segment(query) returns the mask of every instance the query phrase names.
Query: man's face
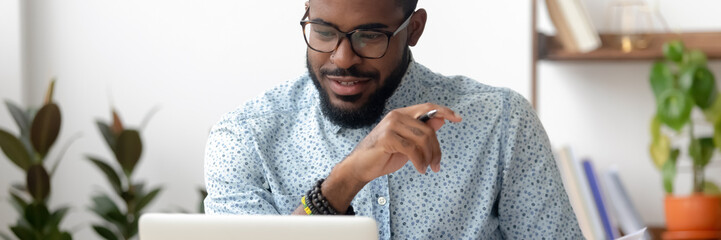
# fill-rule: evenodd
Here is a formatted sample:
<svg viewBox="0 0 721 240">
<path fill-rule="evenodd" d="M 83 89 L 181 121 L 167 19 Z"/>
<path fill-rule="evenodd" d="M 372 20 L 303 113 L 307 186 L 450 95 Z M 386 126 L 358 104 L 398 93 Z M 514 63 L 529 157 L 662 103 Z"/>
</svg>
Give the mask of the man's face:
<svg viewBox="0 0 721 240">
<path fill-rule="evenodd" d="M 321 53 L 308 48 L 307 57 L 308 69 L 320 94 L 324 113 L 335 122 L 345 127 L 360 127 L 372 124 L 379 118 L 386 101 L 396 88 L 406 70 L 408 55 L 407 51 L 408 33 L 408 27 L 390 39 L 389 45 L 385 55 L 379 59 L 371 59 L 363 58 L 355 54 L 347 38 L 343 39 L 337 49 L 330 53 Z M 348 32 L 361 27 L 366 28 L 370 26 L 374 29 L 383 30 L 391 32 L 395 31 L 405 19 L 401 7 L 396 5 L 395 0 L 311 0 L 310 4 L 309 20 L 318 20 L 335 25 L 341 31 Z"/>
</svg>

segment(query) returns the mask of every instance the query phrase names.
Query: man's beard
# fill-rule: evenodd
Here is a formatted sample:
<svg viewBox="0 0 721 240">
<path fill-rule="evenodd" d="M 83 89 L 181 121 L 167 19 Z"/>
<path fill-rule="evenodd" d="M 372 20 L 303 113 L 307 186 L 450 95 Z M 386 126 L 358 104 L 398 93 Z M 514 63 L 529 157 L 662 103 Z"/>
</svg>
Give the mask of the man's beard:
<svg viewBox="0 0 721 240">
<path fill-rule="evenodd" d="M 376 123 L 380 118 L 383 113 L 387 100 L 391 97 L 400 83 L 408 67 L 409 63 L 408 54 L 410 48 L 406 47 L 403 53 L 402 59 L 381 86 L 374 92 L 369 95 L 367 102 L 356 109 L 345 109 L 334 106 L 331 102 L 330 97 L 326 90 L 321 87 L 318 74 L 314 71 L 307 56 L 307 68 L 312 81 L 319 93 L 321 110 L 324 115 L 333 123 L 345 128 L 359 128 L 369 126 Z M 379 75 L 377 72 L 361 72 L 354 66 L 348 69 L 320 70 L 321 75 L 351 76 L 361 78 L 370 78 L 378 81 Z M 354 95 L 346 96 L 335 95 L 341 100 L 347 102 L 352 102 L 359 101 L 363 93 Z"/>
</svg>

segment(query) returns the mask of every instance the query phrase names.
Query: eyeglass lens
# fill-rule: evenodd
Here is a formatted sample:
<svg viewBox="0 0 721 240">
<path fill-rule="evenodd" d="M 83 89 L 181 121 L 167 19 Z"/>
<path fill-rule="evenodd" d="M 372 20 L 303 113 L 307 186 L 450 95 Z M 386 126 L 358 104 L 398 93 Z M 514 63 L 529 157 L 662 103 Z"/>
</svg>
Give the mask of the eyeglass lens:
<svg viewBox="0 0 721 240">
<path fill-rule="evenodd" d="M 362 57 L 373 58 L 378 58 L 384 55 L 388 44 L 388 36 L 385 34 L 380 32 L 369 30 L 355 30 L 350 36 L 351 44 L 355 53 Z M 341 41 L 345 34 L 341 33 L 334 28 L 325 24 L 313 23 L 309 23 L 304 26 L 304 35 L 309 46 L 317 51 L 324 52 L 330 52 L 334 51 Z"/>
</svg>

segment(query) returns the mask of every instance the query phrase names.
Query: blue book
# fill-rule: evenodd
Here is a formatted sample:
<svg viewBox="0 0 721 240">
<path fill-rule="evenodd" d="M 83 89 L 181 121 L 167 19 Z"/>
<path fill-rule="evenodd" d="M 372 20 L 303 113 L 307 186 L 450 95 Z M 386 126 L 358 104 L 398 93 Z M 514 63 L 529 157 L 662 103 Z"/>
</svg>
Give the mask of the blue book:
<svg viewBox="0 0 721 240">
<path fill-rule="evenodd" d="M 604 230 L 606 234 L 607 239 L 615 239 L 619 236 L 616 236 L 610 221 L 608 212 L 607 211 L 603 200 L 603 196 L 592 164 L 589 160 L 584 160 L 583 165 L 590 188 L 593 196 L 595 200 L 596 206 L 599 213 Z"/>
</svg>

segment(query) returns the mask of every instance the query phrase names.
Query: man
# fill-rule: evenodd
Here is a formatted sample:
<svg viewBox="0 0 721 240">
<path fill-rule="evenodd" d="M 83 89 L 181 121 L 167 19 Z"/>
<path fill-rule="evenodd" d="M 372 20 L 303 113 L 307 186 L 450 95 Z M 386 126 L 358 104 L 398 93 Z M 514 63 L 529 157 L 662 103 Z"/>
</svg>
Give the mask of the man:
<svg viewBox="0 0 721 240">
<path fill-rule="evenodd" d="M 306 5 L 306 12 L 301 22 L 307 46 L 307 75 L 270 90 L 223 117 L 211 132 L 206 152 L 205 175 L 209 194 L 204 203 L 209 214 L 354 214 L 374 217 L 378 223 L 380 238 L 415 239 L 582 239 L 581 233 L 558 174 L 546 134 L 533 110 L 522 96 L 510 90 L 487 86 L 465 77 L 447 77 L 436 74 L 413 60 L 409 48 L 417 43 L 423 32 L 427 17 L 425 9 L 415 10 L 417 0 L 311 0 Z M 430 111 L 436 112 L 426 123 L 417 119 Z"/>
</svg>

